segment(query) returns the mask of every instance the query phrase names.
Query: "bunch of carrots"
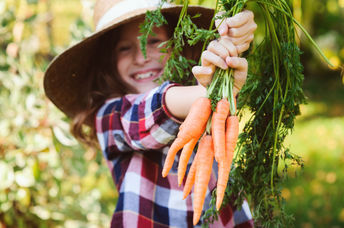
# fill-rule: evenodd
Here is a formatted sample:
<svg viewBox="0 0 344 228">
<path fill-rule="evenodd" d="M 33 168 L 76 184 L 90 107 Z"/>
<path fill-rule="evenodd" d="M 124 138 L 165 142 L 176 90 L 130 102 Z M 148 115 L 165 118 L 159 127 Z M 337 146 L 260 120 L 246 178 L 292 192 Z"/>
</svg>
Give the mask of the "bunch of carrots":
<svg viewBox="0 0 344 228">
<path fill-rule="evenodd" d="M 302 89 L 303 74 L 300 59 L 300 53 L 295 40 L 295 24 L 299 27 L 327 63 L 332 65 L 312 38 L 298 21 L 293 17 L 292 0 L 216 0 L 215 14 L 220 11 L 225 11 L 226 17 L 230 17 L 242 11 L 248 3 L 256 3 L 261 11 L 266 24 L 264 40 L 256 47 L 250 56 L 251 72 L 251 78 L 242 97 L 247 98 L 246 105 L 254 112 L 251 118 L 245 125 L 243 134 L 240 140 L 240 151 L 236 161 L 241 164 L 237 169 L 235 180 L 232 189 L 234 194 L 238 194 L 241 188 L 245 188 L 254 205 L 255 220 L 263 226 L 267 226 L 284 224 L 289 218 L 281 205 L 281 193 L 275 189 L 282 181 L 276 170 L 282 157 L 288 163 L 300 164 L 300 159 L 286 150 L 282 145 L 286 136 L 294 126 L 294 120 L 299 111 L 299 105 L 303 103 L 305 98 Z M 199 140 L 198 150 L 188 174 L 184 188 L 184 200 L 194 186 L 194 225 L 199 221 L 212 168 L 214 157 L 218 165 L 218 176 L 216 202 L 217 211 L 221 206 L 228 180 L 235 147 L 238 136 L 238 118 L 235 114 L 236 108 L 232 92 L 232 80 L 233 70 L 225 71 L 217 69 L 211 84 L 208 88 L 207 97 L 198 99 L 192 107 L 168 153 L 163 170 L 163 177 L 167 175 L 173 164 L 175 155 L 182 149 L 178 170 L 178 182 L 180 186 L 183 181 L 188 162 L 196 144 Z M 195 37 L 201 37 L 203 33 L 208 35 L 199 40 L 209 40 L 214 33 L 206 33 L 195 30 Z M 180 74 L 179 70 L 176 78 L 167 73 L 164 80 L 178 81 Z M 183 34 L 184 29 L 189 31 L 189 27 L 177 26 L 176 34 Z M 183 1 L 183 12 L 187 12 L 188 1 Z M 208 209 L 209 217 L 214 216 L 214 210 Z M 257 188 L 268 189 L 268 191 L 251 191 Z M 208 31 L 213 31 L 214 17 Z M 172 73 L 175 69 L 171 67 L 164 70 Z M 264 158 L 256 159 L 257 154 L 264 154 Z M 240 194 L 238 202 L 243 200 L 244 194 Z M 185 14 L 181 14 L 179 22 L 185 18 Z M 266 132 L 261 136 L 256 132 Z M 251 99 L 250 96 L 257 96 L 257 99 Z M 178 62 L 176 54 L 173 61 Z M 263 178 L 253 178 L 257 175 Z M 195 42 L 193 37 L 189 41 Z M 204 42 L 203 51 L 205 46 L 207 42 Z"/>
<path fill-rule="evenodd" d="M 188 161 L 199 139 L 199 144 L 185 183 L 183 193 L 183 200 L 187 197 L 194 184 L 194 192 L 193 209 L 194 211 L 193 222 L 195 226 L 198 222 L 201 215 L 209 181 L 211 176 L 212 171 L 213 159 L 217 160 L 218 168 L 217 195 L 216 202 L 216 207 L 218 211 L 222 203 L 229 176 L 232 161 L 239 132 L 239 122 L 238 118 L 235 114 L 235 101 L 233 95 L 233 70 L 225 70 L 217 69 L 212 82 L 207 91 L 207 97 L 200 98 L 194 102 L 187 117 L 180 127 L 177 137 L 172 144 L 168 152 L 162 172 L 163 177 L 166 177 L 172 166 L 177 153 L 182 149 L 178 166 L 178 182 L 179 187 L 183 181 L 187 167 Z"/>
</svg>

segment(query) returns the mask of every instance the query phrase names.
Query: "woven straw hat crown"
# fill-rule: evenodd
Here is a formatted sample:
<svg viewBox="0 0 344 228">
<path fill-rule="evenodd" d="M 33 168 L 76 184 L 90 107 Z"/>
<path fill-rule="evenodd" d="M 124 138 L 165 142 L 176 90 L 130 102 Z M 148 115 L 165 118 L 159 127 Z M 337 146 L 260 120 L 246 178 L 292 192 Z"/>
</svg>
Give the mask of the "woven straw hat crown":
<svg viewBox="0 0 344 228">
<path fill-rule="evenodd" d="M 118 27 L 139 18 L 143 18 L 147 11 L 156 9 L 160 3 L 160 0 L 98 0 L 94 7 L 94 19 L 95 32 L 81 41 L 66 50 L 52 61 L 45 72 L 44 81 L 44 87 L 47 97 L 62 111 L 68 116 L 72 118 L 81 111 L 85 111 L 87 104 L 85 93 L 88 92 L 85 90 L 88 80 L 95 75 L 90 75 L 88 68 L 92 63 L 91 57 L 96 54 L 101 55 L 97 49 L 102 37 L 110 31 L 115 33 Z M 191 16 L 199 13 L 203 16 L 195 18 L 195 23 L 206 28 L 209 26 L 214 10 L 209 8 L 198 6 L 188 6 L 188 12 Z M 178 17 L 183 6 L 164 3 L 161 9 L 161 13 L 168 15 L 178 18 Z"/>
</svg>

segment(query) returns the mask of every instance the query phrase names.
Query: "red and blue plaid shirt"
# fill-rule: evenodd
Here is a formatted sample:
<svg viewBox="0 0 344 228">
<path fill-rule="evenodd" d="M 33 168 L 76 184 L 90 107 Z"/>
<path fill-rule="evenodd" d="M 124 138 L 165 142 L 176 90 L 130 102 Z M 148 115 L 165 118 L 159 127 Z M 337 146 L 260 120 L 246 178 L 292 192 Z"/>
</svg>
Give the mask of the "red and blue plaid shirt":
<svg viewBox="0 0 344 228">
<path fill-rule="evenodd" d="M 150 227 L 154 228 L 163 227 L 193 227 L 192 222 L 193 212 L 192 203 L 193 193 L 183 201 L 183 185 L 179 187 L 177 181 L 177 167 L 179 156 L 175 160 L 174 165 L 166 178 L 161 175 L 164 162 L 169 147 L 178 132 L 180 124 L 168 111 L 166 107 L 164 97 L 168 88 L 177 85 L 166 82 L 160 86 L 144 94 L 130 94 L 123 97 L 108 100 L 99 110 L 96 117 L 96 127 L 99 144 L 107 161 L 119 194 L 117 206 L 112 218 L 111 227 L 126 227 L 131 228 L 136 227 L 143 228 Z M 229 204 L 221 210 L 219 220 L 209 227 L 253 227 L 252 217 L 247 202 L 243 203 L 241 210 L 237 210 L 233 205 Z M 204 203 L 206 211 L 210 202 L 212 190 L 216 187 L 217 173 L 217 165 L 214 164 L 211 178 L 208 187 L 207 195 Z M 193 161 L 194 152 L 188 164 L 188 169 Z M 200 221 L 196 227 L 200 227 L 203 221 Z"/>
</svg>

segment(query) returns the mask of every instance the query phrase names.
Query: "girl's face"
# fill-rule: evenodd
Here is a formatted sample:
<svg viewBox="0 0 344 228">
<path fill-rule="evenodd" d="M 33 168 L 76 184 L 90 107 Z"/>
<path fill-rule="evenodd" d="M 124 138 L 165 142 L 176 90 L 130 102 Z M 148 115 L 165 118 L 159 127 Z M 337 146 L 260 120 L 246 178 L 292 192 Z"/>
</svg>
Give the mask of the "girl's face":
<svg viewBox="0 0 344 228">
<path fill-rule="evenodd" d="M 169 56 L 165 53 L 161 53 L 158 47 L 162 42 L 169 39 L 166 27 L 155 28 L 153 32 L 157 35 L 153 36 L 149 36 L 147 42 L 147 58 L 145 59 L 140 49 L 140 43 L 137 37 L 140 35 L 139 30 L 139 25 L 142 21 L 138 20 L 125 25 L 120 31 L 119 40 L 115 46 L 114 55 L 117 69 L 120 79 L 122 80 L 131 87 L 135 89 L 137 93 L 144 93 L 154 88 L 159 85 L 153 81 L 162 75 L 164 66 L 167 58 L 161 59 L 161 55 Z"/>
</svg>

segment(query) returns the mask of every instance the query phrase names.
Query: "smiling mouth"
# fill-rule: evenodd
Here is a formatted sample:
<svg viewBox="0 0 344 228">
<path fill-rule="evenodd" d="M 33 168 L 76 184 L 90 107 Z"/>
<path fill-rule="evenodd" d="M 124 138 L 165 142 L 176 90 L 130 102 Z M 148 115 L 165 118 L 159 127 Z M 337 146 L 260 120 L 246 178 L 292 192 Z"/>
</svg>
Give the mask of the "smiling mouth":
<svg viewBox="0 0 344 228">
<path fill-rule="evenodd" d="M 153 80 L 157 78 L 161 75 L 162 71 L 158 70 L 151 70 L 149 71 L 148 71 L 141 73 L 134 74 L 132 77 L 136 80 L 139 81 L 144 81 Z"/>
</svg>

